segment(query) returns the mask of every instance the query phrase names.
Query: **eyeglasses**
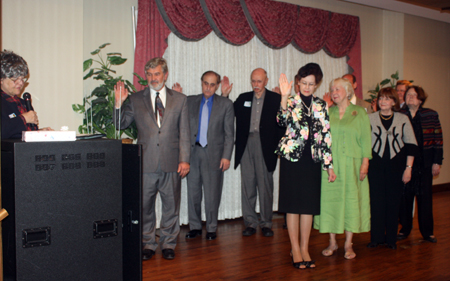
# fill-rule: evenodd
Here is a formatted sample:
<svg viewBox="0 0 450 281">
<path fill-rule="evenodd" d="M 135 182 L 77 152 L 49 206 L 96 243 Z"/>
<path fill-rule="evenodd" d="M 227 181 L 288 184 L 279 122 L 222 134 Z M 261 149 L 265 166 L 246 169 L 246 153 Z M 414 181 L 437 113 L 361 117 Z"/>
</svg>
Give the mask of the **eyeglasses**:
<svg viewBox="0 0 450 281">
<path fill-rule="evenodd" d="M 317 84 L 313 83 L 308 83 L 305 81 L 300 81 L 300 82 L 303 86 L 307 87 L 310 86 L 308 87 L 313 87 Z"/>
<path fill-rule="evenodd" d="M 418 94 L 417 96 L 417 93 L 407 93 L 406 96 L 409 97 L 413 98 L 417 98 Z"/>
<path fill-rule="evenodd" d="M 17 81 L 23 81 L 21 82 L 26 83 L 28 79 L 29 78 L 23 77 L 19 77 L 15 78 L 8 78 L 15 83 L 19 82 Z"/>
</svg>

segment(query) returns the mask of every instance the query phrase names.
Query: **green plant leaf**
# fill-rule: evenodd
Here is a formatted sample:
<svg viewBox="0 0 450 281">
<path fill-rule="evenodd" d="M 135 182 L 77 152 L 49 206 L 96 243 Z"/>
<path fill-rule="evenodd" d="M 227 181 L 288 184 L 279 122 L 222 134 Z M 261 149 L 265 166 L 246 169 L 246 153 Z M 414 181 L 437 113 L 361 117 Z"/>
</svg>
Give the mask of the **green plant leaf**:
<svg viewBox="0 0 450 281">
<path fill-rule="evenodd" d="M 100 86 L 96 88 L 92 91 L 92 94 L 98 97 L 106 96 L 109 92 L 107 88 L 103 85 L 101 86 Z"/>
<path fill-rule="evenodd" d="M 85 60 L 83 63 L 83 72 L 84 72 L 91 67 L 93 60 L 94 59 L 87 59 L 89 60 Z"/>
<path fill-rule="evenodd" d="M 109 75 L 107 75 L 104 71 L 100 73 L 95 77 L 93 78 L 96 80 L 104 80 L 109 79 L 112 77 Z"/>
<path fill-rule="evenodd" d="M 101 133 L 106 134 L 106 132 L 102 129 L 99 127 L 98 127 L 96 123 L 92 123 L 92 124 L 96 131 L 97 131 Z"/>
<path fill-rule="evenodd" d="M 114 125 L 113 127 L 111 123 L 110 125 L 106 127 L 107 137 L 110 138 L 114 139 L 115 138 L 115 134 L 116 130 L 115 131 Z M 121 133 L 120 131 L 119 138 L 120 138 Z"/>
<path fill-rule="evenodd" d="M 107 99 L 103 97 L 100 97 L 92 101 L 93 106 L 94 105 L 104 103 L 108 103 L 108 100 Z"/>
<path fill-rule="evenodd" d="M 84 80 L 88 79 L 90 77 L 94 74 L 94 69 L 90 69 L 89 73 L 84 76 L 83 79 Z"/>
<path fill-rule="evenodd" d="M 399 74 L 397 70 L 395 73 L 391 75 L 391 79 L 392 78 L 396 80 L 399 80 Z"/>
<path fill-rule="evenodd" d="M 102 68 L 105 72 L 107 75 L 109 71 L 110 72 L 116 73 L 116 71 L 109 68 L 105 66 L 102 66 Z"/>
<path fill-rule="evenodd" d="M 120 56 L 109 56 L 108 59 L 112 65 L 120 65 L 126 62 L 127 60 L 127 59 L 119 57 Z"/>
<path fill-rule="evenodd" d="M 99 45 L 99 49 L 102 49 L 108 45 L 110 45 L 110 43 L 106 43 L 102 44 L 100 47 Z"/>
<path fill-rule="evenodd" d="M 144 80 L 144 78 L 143 78 L 138 74 L 135 72 L 134 71 L 133 75 L 137 76 L 139 80 Z"/>
<path fill-rule="evenodd" d="M 107 56 L 122 56 L 122 54 L 120 53 L 115 52 L 117 53 L 107 53 Z"/>
<path fill-rule="evenodd" d="M 380 82 L 381 87 L 385 86 L 386 84 L 390 83 L 390 79 L 384 79 L 384 80 Z"/>
<path fill-rule="evenodd" d="M 96 51 L 91 52 L 91 55 L 95 55 L 99 53 L 101 50 L 99 49 L 94 50 Z"/>
<path fill-rule="evenodd" d="M 137 90 L 131 82 L 127 80 L 125 80 L 126 85 L 130 88 L 132 93 L 138 92 L 137 91 Z"/>
<path fill-rule="evenodd" d="M 85 112 L 85 107 L 83 105 L 77 104 L 72 104 L 72 108 L 74 112 L 80 113 L 80 114 Z"/>
<path fill-rule="evenodd" d="M 112 90 L 114 89 L 114 87 L 117 83 L 119 81 L 122 79 L 122 76 L 121 76 L 108 80 L 106 80 L 105 83 L 107 87 L 108 88 Z"/>
</svg>

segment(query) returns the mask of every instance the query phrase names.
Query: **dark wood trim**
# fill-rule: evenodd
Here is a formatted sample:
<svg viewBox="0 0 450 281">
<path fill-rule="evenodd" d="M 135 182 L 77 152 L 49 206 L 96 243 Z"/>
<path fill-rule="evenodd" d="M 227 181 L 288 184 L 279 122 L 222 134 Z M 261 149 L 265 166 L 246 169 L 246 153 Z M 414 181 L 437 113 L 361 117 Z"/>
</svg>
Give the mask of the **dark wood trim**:
<svg viewBox="0 0 450 281">
<path fill-rule="evenodd" d="M 435 185 L 433 185 L 433 193 L 446 191 L 450 191 L 450 182 L 448 183 L 441 184 Z"/>
</svg>

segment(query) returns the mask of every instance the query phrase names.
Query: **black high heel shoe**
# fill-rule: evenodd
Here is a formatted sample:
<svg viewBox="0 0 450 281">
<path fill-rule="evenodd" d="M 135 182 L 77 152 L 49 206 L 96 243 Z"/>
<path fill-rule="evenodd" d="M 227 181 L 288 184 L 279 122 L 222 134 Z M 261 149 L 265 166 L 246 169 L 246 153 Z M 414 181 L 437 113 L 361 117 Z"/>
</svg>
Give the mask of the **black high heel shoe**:
<svg viewBox="0 0 450 281">
<path fill-rule="evenodd" d="M 293 266 L 298 269 L 304 269 L 308 268 L 305 266 L 307 266 L 305 261 L 303 261 L 295 263 L 294 260 L 293 255 L 291 250 L 290 254 L 292 261 Z M 303 265 L 306 267 L 301 267 Z"/>
<path fill-rule="evenodd" d="M 309 268 L 307 264 L 307 263 L 311 263 L 309 262 L 301 261 L 303 262 L 296 262 L 298 263 L 293 262 L 293 266 L 298 269 L 304 269 Z M 301 266 L 305 266 L 306 267 L 301 267 Z"/>
<path fill-rule="evenodd" d="M 311 260 L 312 261 L 305 261 L 303 262 L 305 266 L 305 268 L 311 269 L 315 268 L 315 261 Z"/>
</svg>

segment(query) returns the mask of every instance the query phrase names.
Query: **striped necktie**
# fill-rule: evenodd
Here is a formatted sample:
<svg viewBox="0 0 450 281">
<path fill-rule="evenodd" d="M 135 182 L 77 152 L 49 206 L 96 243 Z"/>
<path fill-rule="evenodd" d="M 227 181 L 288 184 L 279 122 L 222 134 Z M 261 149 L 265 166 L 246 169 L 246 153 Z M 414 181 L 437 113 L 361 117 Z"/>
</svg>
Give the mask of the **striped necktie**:
<svg viewBox="0 0 450 281">
<path fill-rule="evenodd" d="M 159 126 L 161 126 L 163 119 L 164 111 L 164 107 L 161 100 L 159 96 L 159 92 L 156 92 L 155 103 L 156 110 L 155 113 L 155 117 L 157 121 L 159 120 Z M 159 118 L 158 117 L 159 114 Z"/>
</svg>

